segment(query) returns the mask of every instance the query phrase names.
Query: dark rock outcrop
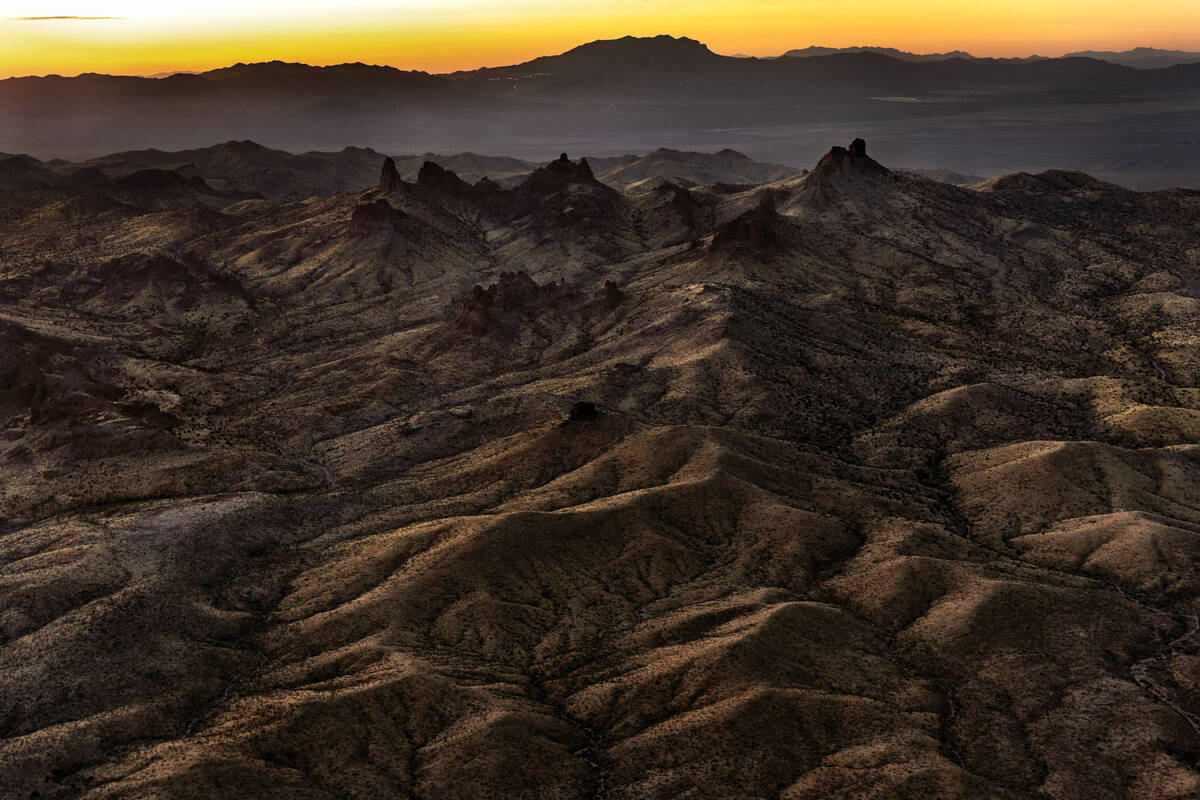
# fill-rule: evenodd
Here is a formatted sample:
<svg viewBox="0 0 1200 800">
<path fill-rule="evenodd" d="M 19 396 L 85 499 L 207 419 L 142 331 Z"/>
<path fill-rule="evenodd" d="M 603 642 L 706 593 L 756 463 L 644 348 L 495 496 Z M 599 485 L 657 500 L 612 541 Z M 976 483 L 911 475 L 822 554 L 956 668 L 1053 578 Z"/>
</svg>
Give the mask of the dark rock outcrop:
<svg viewBox="0 0 1200 800">
<path fill-rule="evenodd" d="M 810 183 L 812 178 L 825 178 L 835 174 L 850 174 L 855 173 L 873 175 L 885 175 L 890 174 L 889 170 L 867 155 L 865 140 L 856 137 L 847 148 L 835 146 L 820 160 L 810 176 Z"/>
<path fill-rule="evenodd" d="M 552 306 L 569 295 L 557 281 L 540 286 L 524 271 L 501 273 L 498 281 L 486 287 L 476 285 L 458 307 L 453 321 L 455 326 L 476 336 L 481 336 L 492 328 L 496 313 L 508 313 L 535 310 Z"/>
<path fill-rule="evenodd" d="M 848 147 L 834 146 L 818 163 L 799 188 L 798 197 L 812 206 L 825 206 L 831 204 L 840 195 L 860 189 L 891 175 L 889 170 L 867 155 L 865 140 L 856 137 Z"/>
<path fill-rule="evenodd" d="M 565 153 L 556 160 L 533 171 L 520 185 L 516 190 L 519 197 L 544 195 L 559 191 L 573 184 L 598 184 L 586 159 L 582 159 L 577 163 L 570 161 Z"/>
<path fill-rule="evenodd" d="M 550 172 L 566 176 L 574 182 L 589 182 L 595 179 L 592 171 L 586 159 L 582 158 L 578 163 L 571 162 L 566 153 L 562 153 L 559 158 L 547 165 L 546 170 Z"/>
<path fill-rule="evenodd" d="M 778 243 L 777 227 L 779 223 L 779 216 L 776 211 L 774 196 L 768 191 L 763 194 L 757 206 L 720 226 L 714 234 L 710 249 L 716 251 L 742 247 L 757 249 L 765 249 Z"/>
<path fill-rule="evenodd" d="M 365 236 L 379 233 L 399 231 L 405 217 L 404 212 L 398 210 L 385 200 L 380 199 L 370 203 L 360 205 L 353 211 L 347 232 L 354 236 Z"/>
<path fill-rule="evenodd" d="M 472 194 L 474 187 L 459 177 L 455 172 L 446 169 L 433 161 L 425 161 L 419 171 L 417 181 L 419 185 L 435 192 L 457 196 L 467 196 Z"/>
<path fill-rule="evenodd" d="M 399 189 L 403 182 L 393 158 L 387 157 L 383 163 L 379 187 L 384 192 L 390 193 Z"/>
<path fill-rule="evenodd" d="M 610 308 L 617 306 L 623 299 L 624 295 L 614 280 L 606 280 L 602 292 L 602 298 L 605 305 Z"/>
<path fill-rule="evenodd" d="M 564 426 L 572 423 L 596 421 L 600 416 L 600 412 L 597 407 L 593 402 L 585 401 L 577 401 L 572 405 L 567 418 L 563 423 Z"/>
<path fill-rule="evenodd" d="M 480 285 L 475 285 L 468 296 L 460 303 L 454 319 L 454 324 L 474 336 L 481 336 L 487 332 L 491 321 L 491 317 L 488 310 L 493 302 L 494 296 L 488 289 Z"/>
</svg>

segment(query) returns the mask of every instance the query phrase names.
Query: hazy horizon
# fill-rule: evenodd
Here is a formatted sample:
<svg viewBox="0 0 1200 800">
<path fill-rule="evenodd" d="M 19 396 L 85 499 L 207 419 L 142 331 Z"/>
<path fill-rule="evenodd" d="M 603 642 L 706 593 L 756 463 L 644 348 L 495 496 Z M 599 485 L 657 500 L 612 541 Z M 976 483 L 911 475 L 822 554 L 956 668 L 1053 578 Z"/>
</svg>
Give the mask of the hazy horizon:
<svg viewBox="0 0 1200 800">
<path fill-rule="evenodd" d="M 177 74 L 198 74 L 238 65 L 266 63 L 293 63 L 316 67 L 328 67 L 359 63 L 369 66 L 392 68 L 403 71 L 420 71 L 432 74 L 450 74 L 457 71 L 466 71 L 516 65 L 542 57 L 563 54 L 582 45 L 608 39 L 596 39 L 574 43 L 560 50 L 535 54 L 512 61 L 501 61 L 468 65 L 452 70 L 438 71 L 393 63 L 365 61 L 361 59 L 331 60 L 322 62 L 266 57 L 218 63 L 200 68 L 169 68 L 152 72 L 122 72 L 87 69 L 80 72 L 0 73 L 0 79 L 32 77 L 76 77 L 86 74 L 100 74 L 122 77 L 162 78 Z M 1142 44 L 1118 48 L 1084 47 L 1052 53 L 1043 52 L 984 54 L 961 47 L 949 46 L 943 49 L 911 50 L 892 44 L 831 44 L 815 43 L 795 45 L 779 52 L 763 53 L 752 53 L 736 50 L 729 52 L 718 50 L 702 40 L 686 34 L 652 34 L 641 38 L 656 36 L 667 36 L 696 39 L 718 55 L 732 57 L 759 58 L 776 58 L 791 50 L 822 48 L 834 50 L 855 49 L 891 49 L 915 55 L 940 55 L 959 51 L 976 58 L 1015 59 L 1043 58 L 1049 59 L 1066 57 L 1079 52 L 1106 52 L 1125 53 L 1140 50 L 1167 52 L 1193 52 L 1192 48 L 1184 47 L 1179 48 L 1148 44 Z M 1200 43 L 1197 43 L 1194 52 L 1200 53 Z"/>
<path fill-rule="evenodd" d="M 892 47 L 915 54 L 964 50 L 978 57 L 1021 58 L 1036 55 L 1051 57 L 1084 50 L 1119 51 L 1148 46 L 1170 50 L 1200 50 L 1200 7 L 1193 3 L 1171 0 L 1150 17 L 1133 5 L 1066 0 L 1051 8 L 1029 0 L 980 9 L 942 0 L 917 4 L 905 0 L 754 4 L 750 7 L 726 0 L 682 4 L 679 0 L 638 4 L 594 0 L 564 8 L 539 0 L 506 5 L 490 0 L 452 0 L 435 4 L 351 0 L 335 9 L 310 0 L 245 2 L 182 0 L 167 7 L 141 0 L 82 0 L 71 5 L 17 0 L 7 5 L 0 26 L 0 77 L 96 72 L 117 75 L 143 75 L 206 70 L 234 64 L 276 60 L 321 65 L 362 62 L 437 73 L 519 63 L 595 40 L 677 32 L 686 18 L 686 34 L 721 54 L 769 57 L 816 42 L 823 47 Z"/>
</svg>

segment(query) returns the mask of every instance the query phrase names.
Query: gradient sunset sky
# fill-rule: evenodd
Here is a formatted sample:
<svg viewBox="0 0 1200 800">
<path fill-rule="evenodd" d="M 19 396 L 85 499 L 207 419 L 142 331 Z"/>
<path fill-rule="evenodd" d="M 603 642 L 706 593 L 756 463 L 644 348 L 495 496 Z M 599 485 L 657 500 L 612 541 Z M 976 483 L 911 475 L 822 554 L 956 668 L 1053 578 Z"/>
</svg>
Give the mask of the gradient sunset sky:
<svg viewBox="0 0 1200 800">
<path fill-rule="evenodd" d="M 963 49 L 982 56 L 1056 55 L 1082 49 L 1127 49 L 1140 45 L 1200 51 L 1200 0 L 1162 0 L 1151 5 L 1109 0 L 1004 0 L 1000 2 L 957 0 L 763 0 L 739 3 L 732 0 L 429 0 L 324 0 L 0 0 L 0 76 L 92 71 L 119 74 L 151 74 L 175 70 L 202 70 L 236 63 L 276 59 L 321 64 L 360 61 L 435 72 L 514 63 L 562 51 L 593 39 L 666 33 L 699 39 L 721 54 L 771 55 L 804 46 L 884 45 L 919 52 Z"/>
</svg>

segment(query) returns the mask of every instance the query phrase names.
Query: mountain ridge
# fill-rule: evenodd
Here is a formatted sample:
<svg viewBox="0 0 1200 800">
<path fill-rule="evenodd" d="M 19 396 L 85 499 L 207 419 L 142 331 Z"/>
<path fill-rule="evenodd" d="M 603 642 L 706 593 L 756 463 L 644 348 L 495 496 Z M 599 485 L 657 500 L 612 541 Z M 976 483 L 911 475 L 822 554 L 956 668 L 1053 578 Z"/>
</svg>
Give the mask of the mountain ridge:
<svg viewBox="0 0 1200 800">
<path fill-rule="evenodd" d="M 1084 169 L 1140 186 L 1200 180 L 1195 142 L 1185 136 L 1195 123 L 1200 63 L 1145 70 L 1084 58 L 1008 61 L 981 59 L 905 61 L 876 53 L 839 53 L 801 58 L 747 59 L 718 55 L 696 40 L 663 36 L 598 41 L 518 65 L 439 75 L 354 63 L 324 67 L 271 62 L 159 79 L 103 76 L 16 78 L 0 81 L 0 149 L 76 161 L 154 145 L 172 150 L 194 150 L 215 141 L 250 139 L 293 152 L 336 151 L 344 145 L 342 130 L 354 128 L 357 142 L 384 153 L 501 152 L 528 160 L 541 160 L 551 146 L 608 157 L 664 146 L 679 150 L 710 151 L 729 146 L 780 164 L 810 163 L 821 155 L 815 134 L 830 127 L 878 132 L 895 164 L 985 175 L 1058 166 Z"/>
</svg>

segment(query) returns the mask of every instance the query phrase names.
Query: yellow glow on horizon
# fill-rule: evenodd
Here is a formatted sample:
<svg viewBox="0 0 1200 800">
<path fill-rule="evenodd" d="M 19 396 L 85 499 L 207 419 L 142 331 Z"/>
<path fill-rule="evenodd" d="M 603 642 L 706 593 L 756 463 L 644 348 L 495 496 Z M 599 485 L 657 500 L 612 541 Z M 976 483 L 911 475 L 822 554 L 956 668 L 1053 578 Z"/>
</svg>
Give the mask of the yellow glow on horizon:
<svg viewBox="0 0 1200 800">
<path fill-rule="evenodd" d="M 1141 45 L 1200 51 L 1200 4 L 1194 0 L 1164 0 L 1148 15 L 1145 7 L 1113 0 L 1062 0 L 1053 6 L 1041 0 L 1012 0 L 974 5 L 957 0 L 761 0 L 752 3 L 725 0 L 587 0 L 566 4 L 544 0 L 407 0 L 346 0 L 335 7 L 323 0 L 8 0 L 0 8 L 0 75 L 96 72 L 136 74 L 209 69 L 239 62 L 278 60 L 323 64 L 360 61 L 438 72 L 515 63 L 541 55 L 554 54 L 594 39 L 667 33 L 700 39 L 718 53 L 768 55 L 814 44 L 829 46 L 880 45 L 921 52 L 961 49 L 983 56 L 1055 55 L 1082 49 L 1126 49 Z M 23 20 L 19 17 L 117 17 L 113 19 Z"/>
</svg>

